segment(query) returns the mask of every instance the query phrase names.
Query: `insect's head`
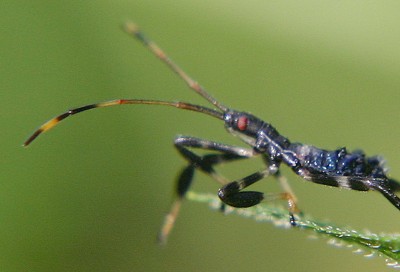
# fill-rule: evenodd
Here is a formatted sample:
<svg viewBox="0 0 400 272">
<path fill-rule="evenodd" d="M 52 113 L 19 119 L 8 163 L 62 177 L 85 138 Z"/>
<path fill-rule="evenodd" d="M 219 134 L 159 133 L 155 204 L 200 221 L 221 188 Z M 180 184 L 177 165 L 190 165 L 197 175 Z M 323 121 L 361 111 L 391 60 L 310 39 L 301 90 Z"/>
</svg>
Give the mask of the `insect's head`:
<svg viewBox="0 0 400 272">
<path fill-rule="evenodd" d="M 265 123 L 253 115 L 245 112 L 241 112 L 232 110 L 227 110 L 224 114 L 225 127 L 230 133 L 241 138 L 245 142 L 253 146 L 257 137 L 257 133 L 263 125 Z"/>
</svg>

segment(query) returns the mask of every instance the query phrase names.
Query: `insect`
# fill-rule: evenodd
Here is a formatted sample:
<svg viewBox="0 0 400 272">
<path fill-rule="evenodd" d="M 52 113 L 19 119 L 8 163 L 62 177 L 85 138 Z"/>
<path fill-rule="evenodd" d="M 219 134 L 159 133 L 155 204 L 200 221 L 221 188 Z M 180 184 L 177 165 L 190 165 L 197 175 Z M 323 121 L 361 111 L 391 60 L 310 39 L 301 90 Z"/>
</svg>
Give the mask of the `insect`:
<svg viewBox="0 0 400 272">
<path fill-rule="evenodd" d="M 197 93 L 211 104 L 212 108 L 185 102 L 173 102 L 158 100 L 128 99 L 121 99 L 92 104 L 72 109 L 53 118 L 41 126 L 25 141 L 24 146 L 28 146 L 37 137 L 42 133 L 52 128 L 65 118 L 87 110 L 118 105 L 137 104 L 168 106 L 201 113 L 223 121 L 227 131 L 243 140 L 249 147 L 245 148 L 188 136 L 179 136 L 175 138 L 174 145 L 182 156 L 188 161 L 188 165 L 184 167 L 177 180 L 176 196 L 166 216 L 158 238 L 161 242 L 165 242 L 171 230 L 178 215 L 182 201 L 190 187 L 196 170 L 203 171 L 222 185 L 217 194 L 223 203 L 235 207 L 244 208 L 256 205 L 262 201 L 277 200 L 281 199 L 288 202 L 289 223 L 296 225 L 295 213 L 300 213 L 297 203 L 297 199 L 290 188 L 285 177 L 281 175 L 279 169 L 282 163 L 288 166 L 295 173 L 306 180 L 319 184 L 361 191 L 375 190 L 379 192 L 400 210 L 400 198 L 394 193 L 400 189 L 400 184 L 396 181 L 387 177 L 387 170 L 381 157 L 376 156 L 368 157 L 361 151 L 348 152 L 344 147 L 331 151 L 300 143 L 293 143 L 283 136 L 270 124 L 249 113 L 235 110 L 227 107 L 220 103 L 170 59 L 153 41 L 148 39 L 134 23 L 128 23 L 123 26 L 125 31 L 136 38 L 156 56 L 160 59 L 188 85 L 191 90 Z M 265 168 L 252 174 L 237 180 L 231 181 L 219 174 L 215 169 L 215 165 L 259 156 L 265 161 Z M 256 191 L 248 191 L 243 189 L 268 176 L 273 176 L 279 181 L 283 189 L 281 193 L 267 194 Z M 202 149 L 211 152 L 205 155 L 197 155 L 192 149 Z"/>
</svg>

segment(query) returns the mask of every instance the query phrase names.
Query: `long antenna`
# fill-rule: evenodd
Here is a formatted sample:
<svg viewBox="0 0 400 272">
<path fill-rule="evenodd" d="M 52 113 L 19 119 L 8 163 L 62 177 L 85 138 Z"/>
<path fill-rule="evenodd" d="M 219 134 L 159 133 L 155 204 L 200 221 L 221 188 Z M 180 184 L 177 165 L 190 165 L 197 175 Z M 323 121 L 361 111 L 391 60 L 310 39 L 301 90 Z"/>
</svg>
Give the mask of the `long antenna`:
<svg viewBox="0 0 400 272">
<path fill-rule="evenodd" d="M 138 104 L 157 105 L 170 106 L 182 109 L 199 112 L 209 115 L 222 120 L 224 114 L 218 111 L 201 106 L 193 104 L 182 102 L 173 102 L 154 100 L 130 99 L 120 99 L 116 100 L 107 101 L 99 103 L 87 105 L 69 110 L 51 119 L 38 128 L 24 143 L 23 146 L 27 146 L 34 140 L 42 133 L 47 131 L 58 124 L 59 122 L 68 117 L 75 114 L 92 109 L 111 106 L 127 104 Z"/>
<path fill-rule="evenodd" d="M 27 146 L 42 133 L 50 129 L 69 116 L 91 109 L 125 104 L 145 104 L 171 106 L 182 109 L 204 113 L 222 120 L 224 115 L 219 111 L 198 105 L 182 102 L 172 102 L 156 100 L 128 99 L 120 99 L 118 100 L 114 100 L 93 104 L 87 105 L 69 110 L 51 119 L 38 128 L 24 143 L 23 146 Z M 149 50 L 166 64 L 173 71 L 181 78 L 185 81 L 188 86 L 216 107 L 223 112 L 226 112 L 228 109 L 214 98 L 201 86 L 189 76 L 164 53 L 154 42 L 150 40 L 141 32 L 136 24 L 129 22 L 123 25 L 123 29 L 129 34 L 136 38 L 146 46 Z"/>
<path fill-rule="evenodd" d="M 166 63 L 168 67 L 182 78 L 186 82 L 189 87 L 211 103 L 212 104 L 221 110 L 225 112 L 228 108 L 220 103 L 214 98 L 199 84 L 188 75 L 164 53 L 162 49 L 158 47 L 156 43 L 149 39 L 141 32 L 139 28 L 136 24 L 131 22 L 126 22 L 123 26 L 124 31 L 133 36 L 143 43 L 150 51 L 165 63 Z"/>
</svg>

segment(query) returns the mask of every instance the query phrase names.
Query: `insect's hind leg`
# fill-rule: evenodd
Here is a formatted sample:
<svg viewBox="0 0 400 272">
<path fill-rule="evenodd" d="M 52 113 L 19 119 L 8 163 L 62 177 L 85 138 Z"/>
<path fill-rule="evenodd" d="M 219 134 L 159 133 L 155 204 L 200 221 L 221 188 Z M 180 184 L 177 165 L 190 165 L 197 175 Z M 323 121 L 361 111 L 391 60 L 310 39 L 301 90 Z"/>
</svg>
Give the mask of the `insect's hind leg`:
<svg viewBox="0 0 400 272">
<path fill-rule="evenodd" d="M 389 179 L 386 183 L 382 183 L 372 182 L 371 185 L 373 186 L 371 186 L 374 190 L 378 191 L 385 196 L 385 198 L 389 200 L 396 208 L 400 210 L 400 198 L 393 192 L 398 191 L 399 191 L 399 185 L 396 181 Z"/>
<path fill-rule="evenodd" d="M 179 136 L 174 141 L 176 147 L 179 152 L 189 163 L 182 171 L 178 177 L 175 190 L 176 196 L 169 211 L 165 217 L 161 230 L 158 236 L 158 241 L 161 243 L 165 243 L 178 215 L 181 204 L 193 180 L 196 169 L 200 170 L 210 176 L 221 184 L 225 184 L 229 181 L 215 171 L 214 166 L 218 164 L 252 157 L 257 154 L 252 149 L 248 149 L 224 144 L 216 142 L 193 137 Z M 197 155 L 188 148 L 197 148 L 205 150 L 216 151 L 222 153 L 215 154 Z"/>
</svg>

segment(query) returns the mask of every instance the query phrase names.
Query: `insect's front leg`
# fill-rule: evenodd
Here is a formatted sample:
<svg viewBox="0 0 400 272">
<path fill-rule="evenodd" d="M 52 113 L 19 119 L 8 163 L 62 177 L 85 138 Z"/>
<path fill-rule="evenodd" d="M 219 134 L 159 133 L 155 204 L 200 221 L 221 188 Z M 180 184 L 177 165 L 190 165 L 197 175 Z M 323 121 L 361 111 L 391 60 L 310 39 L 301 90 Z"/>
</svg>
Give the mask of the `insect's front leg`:
<svg viewBox="0 0 400 272">
<path fill-rule="evenodd" d="M 200 170 L 210 176 L 221 184 L 227 184 L 228 180 L 217 172 L 215 171 L 214 166 L 218 164 L 252 157 L 258 154 L 251 149 L 228 145 L 216 142 L 193 137 L 179 136 L 174 141 L 175 146 L 179 152 L 189 163 L 181 172 L 178 178 L 175 190 L 176 190 L 176 197 L 165 219 L 158 237 L 159 242 L 165 243 L 168 236 L 178 215 L 182 201 L 189 189 L 194 177 L 195 170 Z M 197 148 L 205 150 L 216 151 L 221 153 L 213 154 L 199 155 L 191 151 L 190 148 Z"/>
</svg>

